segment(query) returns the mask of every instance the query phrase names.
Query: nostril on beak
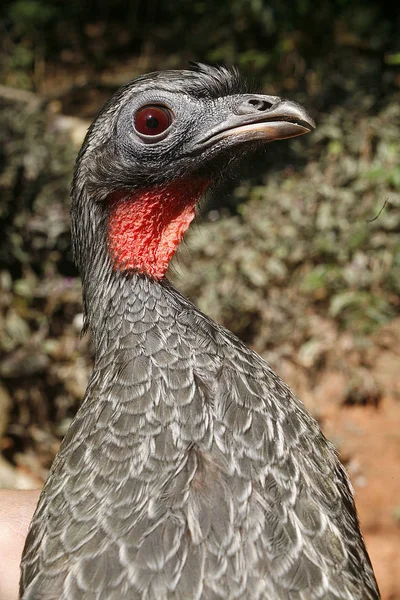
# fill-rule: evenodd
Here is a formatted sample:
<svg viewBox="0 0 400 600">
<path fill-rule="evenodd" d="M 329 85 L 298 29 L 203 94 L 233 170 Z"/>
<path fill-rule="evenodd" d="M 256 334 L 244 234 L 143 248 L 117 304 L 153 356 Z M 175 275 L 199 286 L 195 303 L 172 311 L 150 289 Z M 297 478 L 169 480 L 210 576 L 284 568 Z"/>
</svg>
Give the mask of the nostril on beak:
<svg viewBox="0 0 400 600">
<path fill-rule="evenodd" d="M 265 100 L 257 99 L 251 99 L 247 102 L 258 111 L 264 111 L 272 107 L 273 103 Z"/>
<path fill-rule="evenodd" d="M 264 112 L 270 109 L 274 106 L 280 102 L 280 98 L 273 96 L 256 96 L 251 98 L 246 98 L 239 106 L 237 110 L 237 114 L 250 114 L 256 112 Z"/>
</svg>

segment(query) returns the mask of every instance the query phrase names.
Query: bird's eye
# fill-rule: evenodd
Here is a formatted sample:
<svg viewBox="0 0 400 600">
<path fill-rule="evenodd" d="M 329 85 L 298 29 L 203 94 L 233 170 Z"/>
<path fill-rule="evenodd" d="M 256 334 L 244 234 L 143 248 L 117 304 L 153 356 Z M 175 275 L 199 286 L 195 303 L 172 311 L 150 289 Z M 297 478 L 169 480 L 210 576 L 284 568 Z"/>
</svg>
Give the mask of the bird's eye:
<svg viewBox="0 0 400 600">
<path fill-rule="evenodd" d="M 148 105 L 138 110 L 134 118 L 134 125 L 137 133 L 143 136 L 158 136 L 166 131 L 171 125 L 173 118 L 172 112 L 165 107 L 154 105 L 155 106 Z"/>
</svg>

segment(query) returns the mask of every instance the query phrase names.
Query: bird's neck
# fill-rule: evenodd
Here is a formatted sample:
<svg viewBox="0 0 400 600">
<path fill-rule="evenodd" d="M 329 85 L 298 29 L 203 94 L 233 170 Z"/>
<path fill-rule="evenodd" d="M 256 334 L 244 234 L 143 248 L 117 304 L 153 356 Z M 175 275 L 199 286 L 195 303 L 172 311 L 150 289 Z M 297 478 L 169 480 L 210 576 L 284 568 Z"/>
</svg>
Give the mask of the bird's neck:
<svg viewBox="0 0 400 600">
<path fill-rule="evenodd" d="M 123 272 L 134 272 L 144 274 L 156 280 L 160 280 L 164 277 L 171 259 L 195 215 L 196 205 L 207 186 L 207 182 L 203 180 L 189 181 L 184 180 L 162 187 L 157 187 L 136 191 L 130 195 L 123 191 L 114 192 L 109 198 L 110 208 L 108 226 L 108 246 L 113 264 L 115 269 Z"/>
<path fill-rule="evenodd" d="M 159 327 L 169 329 L 173 326 L 176 315 L 179 310 L 178 303 L 179 295 L 166 280 L 158 281 L 136 273 L 128 274 L 117 271 L 105 286 L 98 286 L 92 291 L 88 306 L 87 314 L 95 348 L 96 361 L 112 356 L 113 364 L 118 355 L 125 352 L 126 348 L 132 350 L 135 346 L 140 354 L 143 350 L 143 344 L 149 332 Z"/>
<path fill-rule="evenodd" d="M 103 201 L 96 201 L 89 194 L 87 188 L 77 188 L 73 197 L 72 214 L 73 239 L 75 256 L 81 272 L 86 322 L 93 334 L 97 354 L 105 349 L 105 337 L 116 339 L 119 322 L 132 320 L 131 311 L 141 314 L 149 302 L 150 309 L 144 318 L 148 319 L 157 314 L 154 304 L 160 302 L 161 294 L 168 286 L 164 276 L 170 261 L 195 214 L 195 206 L 207 186 L 207 181 L 178 181 L 167 186 L 141 190 L 130 193 L 115 190 Z"/>
</svg>

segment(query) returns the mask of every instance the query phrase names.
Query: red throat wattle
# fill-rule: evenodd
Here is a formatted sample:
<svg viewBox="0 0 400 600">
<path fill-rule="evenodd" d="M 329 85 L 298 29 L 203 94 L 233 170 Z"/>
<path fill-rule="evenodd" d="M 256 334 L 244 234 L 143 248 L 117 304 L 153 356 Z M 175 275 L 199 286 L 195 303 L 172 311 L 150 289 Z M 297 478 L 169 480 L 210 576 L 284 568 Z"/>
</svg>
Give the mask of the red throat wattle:
<svg viewBox="0 0 400 600">
<path fill-rule="evenodd" d="M 196 180 L 176 182 L 165 187 L 158 187 L 137 191 L 129 196 L 123 191 L 114 192 L 110 198 L 110 210 L 108 232 L 108 238 L 109 248 L 116 268 L 123 271 L 133 271 L 146 274 L 154 279 L 162 279 L 178 246 L 195 215 L 196 204 L 207 187 L 209 182 Z"/>
</svg>

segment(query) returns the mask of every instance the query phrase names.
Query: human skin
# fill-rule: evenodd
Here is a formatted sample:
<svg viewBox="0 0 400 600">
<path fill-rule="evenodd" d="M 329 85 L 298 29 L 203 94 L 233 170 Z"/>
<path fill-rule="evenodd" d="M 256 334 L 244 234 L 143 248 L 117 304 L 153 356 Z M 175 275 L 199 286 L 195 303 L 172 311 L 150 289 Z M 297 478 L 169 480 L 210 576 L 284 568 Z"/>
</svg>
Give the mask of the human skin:
<svg viewBox="0 0 400 600">
<path fill-rule="evenodd" d="M 20 574 L 20 564 L 22 552 L 30 521 L 38 501 L 40 490 L 0 490 L 0 600 L 17 600 Z"/>
</svg>

